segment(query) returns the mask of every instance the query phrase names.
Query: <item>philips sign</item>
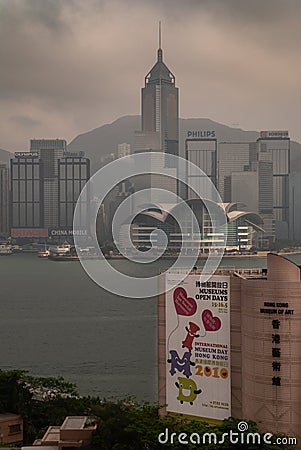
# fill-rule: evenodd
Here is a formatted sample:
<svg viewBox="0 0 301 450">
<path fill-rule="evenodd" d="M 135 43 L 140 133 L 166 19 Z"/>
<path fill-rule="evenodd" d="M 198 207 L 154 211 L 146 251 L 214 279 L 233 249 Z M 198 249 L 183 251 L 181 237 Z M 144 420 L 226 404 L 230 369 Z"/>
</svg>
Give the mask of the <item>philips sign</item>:
<svg viewBox="0 0 301 450">
<path fill-rule="evenodd" d="M 216 138 L 216 132 L 212 130 L 208 130 L 202 131 L 198 130 L 194 130 L 192 131 L 187 131 L 187 138 Z"/>
</svg>

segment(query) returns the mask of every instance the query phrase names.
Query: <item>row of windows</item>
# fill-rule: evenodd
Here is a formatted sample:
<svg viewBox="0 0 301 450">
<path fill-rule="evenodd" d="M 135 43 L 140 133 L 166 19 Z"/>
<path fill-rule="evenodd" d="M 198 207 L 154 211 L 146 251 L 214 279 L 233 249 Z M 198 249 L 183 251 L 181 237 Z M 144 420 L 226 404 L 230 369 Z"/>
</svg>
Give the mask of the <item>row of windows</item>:
<svg viewBox="0 0 301 450">
<path fill-rule="evenodd" d="M 17 164 L 13 163 L 12 168 L 12 179 L 23 179 L 21 180 L 30 179 L 39 179 L 40 177 L 41 170 L 39 162 L 27 161 Z M 72 180 L 73 179 L 82 179 L 88 181 L 89 173 L 87 165 L 82 163 L 76 163 L 70 164 L 61 163 L 59 166 L 59 178 Z M 56 176 L 57 172 L 55 169 L 55 162 L 52 158 L 43 165 L 44 169 L 44 177 L 52 177 Z"/>
<path fill-rule="evenodd" d="M 215 177 L 215 173 L 216 169 L 215 167 L 216 155 L 214 152 L 207 150 L 209 151 L 203 150 L 205 151 L 189 151 L 188 156 L 188 160 L 194 164 L 202 170 L 206 175 Z M 195 176 L 199 175 L 198 171 L 194 170 L 189 166 L 188 170 L 189 170 L 188 176 Z"/>
<path fill-rule="evenodd" d="M 35 201 L 39 201 L 40 197 L 40 184 L 39 180 L 33 180 L 29 182 L 24 181 L 20 180 L 13 180 L 12 185 L 12 198 L 13 202 L 20 202 L 29 201 L 27 202 Z"/>
<path fill-rule="evenodd" d="M 273 203 L 274 207 L 283 207 L 287 205 L 288 205 L 288 177 L 286 176 L 274 176 L 273 179 Z"/>
<path fill-rule="evenodd" d="M 85 184 L 85 180 L 60 180 L 59 185 L 60 200 L 65 201 L 72 201 L 72 200 L 76 201 L 80 194 Z"/>
<path fill-rule="evenodd" d="M 76 203 L 71 202 L 69 203 L 60 203 L 60 209 L 59 226 L 71 226 L 73 222 L 73 216 Z M 86 203 L 82 203 L 78 205 L 79 209 L 79 213 L 78 217 L 80 222 L 82 223 L 78 224 L 84 227 L 87 225 L 87 220 L 88 216 L 87 205 Z"/>
<path fill-rule="evenodd" d="M 12 203 L 12 227 L 37 227 L 41 226 L 40 213 L 40 203 Z"/>
<path fill-rule="evenodd" d="M 21 424 L 12 424 L 14 425 L 9 425 L 9 433 L 12 434 L 18 433 L 21 432 Z"/>
<path fill-rule="evenodd" d="M 31 179 L 39 179 L 40 177 L 40 167 L 39 163 L 29 163 L 24 164 L 13 164 L 12 169 L 12 179 L 15 180 L 22 179 L 20 180 Z"/>
<path fill-rule="evenodd" d="M 12 198 L 13 202 L 35 201 L 39 201 L 40 197 L 40 184 L 39 180 L 33 180 L 29 181 L 21 180 L 13 180 L 12 185 Z M 71 184 L 69 181 L 61 181 L 60 185 L 48 186 L 47 183 L 44 187 L 44 193 L 45 195 L 53 193 L 55 195 L 63 201 L 76 201 L 78 198 L 85 184 L 85 181 L 78 180 L 74 180 Z"/>
<path fill-rule="evenodd" d="M 73 179 L 80 180 L 86 180 L 87 182 L 88 176 L 88 170 L 87 165 L 83 164 L 78 164 L 74 163 L 76 164 L 59 164 L 59 177 L 60 179 L 64 179 L 73 180 Z"/>
</svg>

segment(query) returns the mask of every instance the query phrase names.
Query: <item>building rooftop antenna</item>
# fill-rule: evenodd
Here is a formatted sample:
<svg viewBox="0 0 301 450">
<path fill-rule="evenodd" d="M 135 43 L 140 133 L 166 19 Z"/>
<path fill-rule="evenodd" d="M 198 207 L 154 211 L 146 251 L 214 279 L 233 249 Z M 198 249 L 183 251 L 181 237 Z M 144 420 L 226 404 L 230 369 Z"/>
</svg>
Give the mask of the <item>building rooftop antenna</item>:
<svg viewBox="0 0 301 450">
<path fill-rule="evenodd" d="M 161 49 L 161 21 L 159 21 L 159 49 Z"/>
<path fill-rule="evenodd" d="M 162 61 L 162 55 L 163 53 L 161 47 L 161 21 L 159 21 L 159 41 L 158 56 L 158 61 Z"/>
</svg>

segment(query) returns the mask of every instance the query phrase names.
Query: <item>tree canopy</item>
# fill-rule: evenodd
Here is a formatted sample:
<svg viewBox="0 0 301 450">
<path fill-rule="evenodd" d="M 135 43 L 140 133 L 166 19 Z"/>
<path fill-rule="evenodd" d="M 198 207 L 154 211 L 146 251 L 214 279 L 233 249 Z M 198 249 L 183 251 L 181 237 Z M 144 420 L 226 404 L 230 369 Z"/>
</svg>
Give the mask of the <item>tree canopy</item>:
<svg viewBox="0 0 301 450">
<path fill-rule="evenodd" d="M 184 448 L 191 449 L 201 448 L 206 449 L 222 450 L 233 449 L 233 444 L 226 439 L 222 442 L 222 435 L 231 431 L 237 432 L 240 419 L 236 418 L 230 418 L 217 425 L 211 425 L 206 422 L 168 416 L 161 418 L 159 414 L 160 406 L 146 403 L 141 404 L 130 398 L 116 401 L 100 399 L 99 397 L 81 397 L 75 385 L 67 382 L 61 377 L 33 377 L 25 371 L 16 370 L 0 371 L 0 413 L 10 412 L 23 415 L 24 424 L 24 444 L 31 444 L 36 438 L 42 437 L 49 425 L 61 425 L 67 415 L 87 415 L 94 416 L 99 425 L 93 437 L 91 450 L 105 449 L 110 450 L 154 450 L 162 448 L 162 443 L 158 442 L 161 434 L 161 442 L 165 441 L 164 448 L 173 450 L 182 449 L 183 445 L 179 440 L 179 435 L 184 433 L 188 436 L 202 436 L 207 433 L 205 443 L 197 444 L 189 442 Z M 236 446 L 241 450 L 270 449 L 277 450 L 290 448 L 289 446 L 267 445 L 261 438 L 262 443 L 241 443 Z M 246 421 L 248 425 L 248 432 L 258 433 L 256 422 Z M 212 439 L 216 435 L 216 443 Z"/>
</svg>

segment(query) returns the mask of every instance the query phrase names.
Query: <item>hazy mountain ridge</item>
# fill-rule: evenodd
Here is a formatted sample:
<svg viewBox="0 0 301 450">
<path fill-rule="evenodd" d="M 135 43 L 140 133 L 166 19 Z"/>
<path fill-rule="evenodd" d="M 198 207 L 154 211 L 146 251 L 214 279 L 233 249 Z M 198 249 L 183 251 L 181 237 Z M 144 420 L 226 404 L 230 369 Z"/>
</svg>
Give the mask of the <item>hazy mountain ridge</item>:
<svg viewBox="0 0 301 450">
<path fill-rule="evenodd" d="M 141 128 L 141 121 L 140 116 L 125 116 L 118 119 L 110 124 L 106 124 L 85 133 L 83 133 L 76 137 L 69 143 L 68 148 L 69 151 L 77 151 L 84 150 L 94 163 L 100 162 L 101 157 L 111 153 L 117 153 L 118 144 L 125 142 L 130 144 L 132 148 L 134 144 L 134 132 Z"/>
<path fill-rule="evenodd" d="M 106 124 L 102 126 L 81 134 L 72 140 L 68 146 L 68 151 L 85 151 L 87 156 L 91 158 L 92 164 L 95 170 L 101 165 L 101 158 L 110 153 L 117 153 L 118 144 L 125 142 L 130 144 L 133 149 L 134 142 L 134 132 L 141 130 L 141 116 L 136 116 L 123 116 L 110 124 Z M 218 142 L 232 142 L 230 141 L 242 142 L 255 141 L 259 136 L 259 132 L 255 131 L 248 131 L 237 128 L 233 128 L 206 118 L 190 118 L 186 119 L 180 119 L 180 148 L 181 156 L 183 156 L 184 141 L 186 137 L 187 131 L 200 130 L 215 130 Z M 301 145 L 295 141 L 291 141 L 292 164 L 292 171 L 301 171 Z"/>
<path fill-rule="evenodd" d="M 91 159 L 94 172 L 101 164 L 101 158 L 111 153 L 117 153 L 118 144 L 125 142 L 130 144 L 133 149 L 134 143 L 134 132 L 141 130 L 141 116 L 137 115 L 120 117 L 113 122 L 80 134 L 71 141 L 68 146 L 68 151 L 85 151 L 87 156 Z M 241 142 L 255 141 L 259 136 L 259 132 L 243 130 L 239 128 L 235 128 L 219 123 L 207 118 L 189 118 L 185 119 L 180 119 L 180 148 L 181 156 L 183 156 L 184 141 L 186 137 L 187 131 L 200 130 L 215 130 L 218 142 L 228 142 L 232 141 Z M 301 145 L 297 142 L 291 140 L 291 170 L 294 172 L 301 171 Z M 0 163 L 4 163 L 8 164 L 13 152 L 0 149 Z"/>
</svg>

